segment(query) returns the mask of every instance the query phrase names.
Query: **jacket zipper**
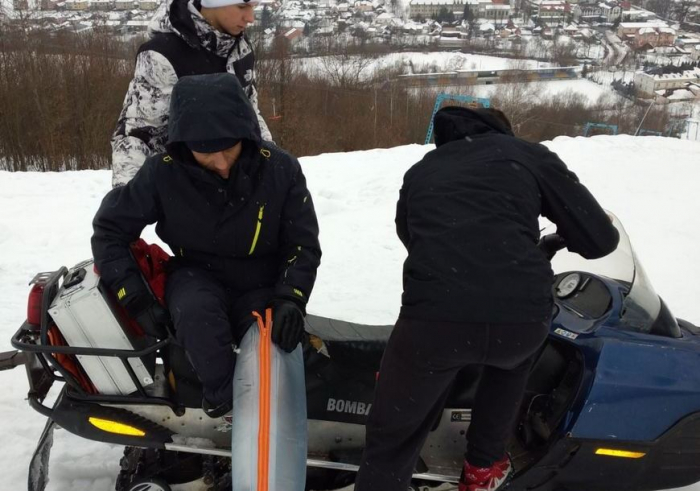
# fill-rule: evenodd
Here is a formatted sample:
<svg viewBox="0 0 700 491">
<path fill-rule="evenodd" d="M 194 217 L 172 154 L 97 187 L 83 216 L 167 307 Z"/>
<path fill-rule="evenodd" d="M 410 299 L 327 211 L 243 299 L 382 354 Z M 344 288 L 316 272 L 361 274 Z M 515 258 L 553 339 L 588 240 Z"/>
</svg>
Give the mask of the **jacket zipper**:
<svg viewBox="0 0 700 491">
<path fill-rule="evenodd" d="M 252 244 L 250 249 L 248 255 L 252 255 L 256 247 L 260 232 L 261 229 L 264 210 L 265 205 L 261 205 L 259 209 L 257 223 L 255 232 Z"/>
</svg>

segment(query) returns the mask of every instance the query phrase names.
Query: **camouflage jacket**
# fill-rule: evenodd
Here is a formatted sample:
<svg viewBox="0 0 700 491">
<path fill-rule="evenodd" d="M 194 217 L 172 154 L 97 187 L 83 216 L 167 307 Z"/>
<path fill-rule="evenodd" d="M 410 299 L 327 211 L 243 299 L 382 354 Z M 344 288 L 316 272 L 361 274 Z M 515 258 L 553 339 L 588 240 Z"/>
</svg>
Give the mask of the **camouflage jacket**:
<svg viewBox="0 0 700 491">
<path fill-rule="evenodd" d="M 123 186 L 133 177 L 149 156 L 165 151 L 169 115 L 170 95 L 173 87 L 181 76 L 209 73 L 228 72 L 237 76 L 257 115 L 263 140 L 272 141 L 270 132 L 259 111 L 257 93 L 255 85 L 254 56 L 252 45 L 245 36 L 231 36 L 214 29 L 201 15 L 191 0 L 169 0 L 158 10 L 149 26 L 150 40 L 141 46 L 136 61 L 135 73 L 127 92 L 117 126 L 111 141 L 112 151 L 113 187 Z"/>
</svg>

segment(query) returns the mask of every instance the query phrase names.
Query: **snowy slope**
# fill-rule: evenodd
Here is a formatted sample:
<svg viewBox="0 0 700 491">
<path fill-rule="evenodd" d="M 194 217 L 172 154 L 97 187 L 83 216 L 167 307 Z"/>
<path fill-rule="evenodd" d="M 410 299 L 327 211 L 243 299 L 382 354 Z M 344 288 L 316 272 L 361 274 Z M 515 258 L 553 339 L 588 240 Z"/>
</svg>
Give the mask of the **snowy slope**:
<svg viewBox="0 0 700 491">
<path fill-rule="evenodd" d="M 700 324 L 700 287 L 695 279 L 700 276 L 696 244 L 700 243 L 700 229 L 697 225 L 700 212 L 700 143 L 653 137 L 623 137 L 559 138 L 547 144 L 563 158 L 606 208 L 615 212 L 622 221 L 653 284 L 676 315 Z M 405 253 L 394 233 L 394 208 L 404 171 L 433 147 L 412 145 L 392 149 L 316 156 L 301 159 L 319 215 L 324 254 L 309 312 L 364 323 L 393 323 L 398 312 L 401 288 L 401 268 Z M 110 174 L 106 170 L 57 173 L 0 173 L 0 351 L 10 350 L 9 338 L 25 318 L 27 283 L 36 272 L 73 264 L 90 256 L 91 219 L 109 186 Z M 0 453 L 0 490 L 24 489 L 28 464 L 45 419 L 28 408 L 24 399 L 27 387 L 23 371 L 0 372 L 0 424 L 6 451 Z M 105 491 L 113 488 L 122 448 L 83 440 L 61 431 L 56 434 L 49 490 Z M 148 230 L 145 238 L 154 240 L 153 231 Z M 686 490 L 700 491 L 700 483 Z"/>
</svg>

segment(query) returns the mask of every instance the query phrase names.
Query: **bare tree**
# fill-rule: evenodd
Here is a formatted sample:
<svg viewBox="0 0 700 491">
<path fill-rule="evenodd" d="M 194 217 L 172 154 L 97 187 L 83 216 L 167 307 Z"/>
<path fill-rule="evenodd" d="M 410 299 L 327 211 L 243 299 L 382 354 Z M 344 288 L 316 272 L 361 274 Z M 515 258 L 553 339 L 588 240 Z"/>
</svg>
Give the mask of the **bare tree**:
<svg viewBox="0 0 700 491">
<path fill-rule="evenodd" d="M 648 0 L 647 8 L 663 18 L 668 18 L 671 10 L 671 0 Z"/>
<path fill-rule="evenodd" d="M 684 23 L 689 14 L 694 8 L 698 6 L 698 3 L 692 0 L 682 0 L 675 2 L 672 8 L 674 17 L 680 22 L 678 23 Z"/>
<path fill-rule="evenodd" d="M 509 118 L 517 134 L 525 130 L 525 126 L 536 117 L 536 109 L 543 101 L 544 88 L 541 84 L 534 82 L 528 82 L 526 75 L 520 74 L 514 74 L 504 78 L 504 83 L 498 85 L 491 99 L 494 106 L 503 111 Z"/>
<path fill-rule="evenodd" d="M 376 55 L 358 52 L 352 49 L 347 43 L 339 44 L 329 40 L 335 46 L 333 54 L 328 54 L 320 58 L 320 63 L 323 76 L 327 78 L 333 85 L 342 88 L 357 86 L 367 82 L 371 75 L 369 68 L 376 60 Z M 331 52 L 330 48 L 327 53 Z"/>
</svg>

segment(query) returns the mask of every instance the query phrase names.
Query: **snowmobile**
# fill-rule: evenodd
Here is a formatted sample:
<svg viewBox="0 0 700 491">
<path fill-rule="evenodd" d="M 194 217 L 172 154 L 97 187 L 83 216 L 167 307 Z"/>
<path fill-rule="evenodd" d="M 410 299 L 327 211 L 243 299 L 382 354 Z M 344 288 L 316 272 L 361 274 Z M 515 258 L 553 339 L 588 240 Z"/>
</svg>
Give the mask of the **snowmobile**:
<svg viewBox="0 0 700 491">
<path fill-rule="evenodd" d="M 700 479 L 700 327 L 674 317 L 651 285 L 619 220 L 610 216 L 622 237 L 616 252 L 592 262 L 561 249 L 552 260 L 554 307 L 551 331 L 532 368 L 518 420 L 507 447 L 516 471 L 508 484 L 508 490 L 566 491 L 655 490 L 686 486 Z M 5 366 L 25 364 L 29 383 L 28 404 L 48 419 L 30 466 L 29 491 L 45 489 L 53 430 L 58 426 L 81 437 L 126 446 L 115 488 L 119 491 L 166 491 L 178 483 L 198 483 L 204 491 L 231 489 L 231 417 L 211 419 L 201 411 L 201 386 L 186 356 L 173 337 L 129 350 L 64 346 L 52 331 L 51 305 L 85 266 L 37 275 L 30 294 L 28 319 L 11 339 L 16 351 L 3 356 Z M 309 315 L 304 350 L 308 427 L 307 490 L 339 489 L 353 483 L 364 444 L 364 425 L 370 412 L 379 363 L 393 326 L 374 326 Z M 467 367 L 458 375 L 441 417 L 435 421 L 416 466 L 411 489 L 420 490 L 458 482 L 479 368 Z M 116 370 L 131 383 L 132 392 L 106 394 L 95 390 L 82 367 L 92 358 L 113 361 L 106 374 Z M 153 375 L 141 378 L 132 361 L 139 360 Z"/>
</svg>

